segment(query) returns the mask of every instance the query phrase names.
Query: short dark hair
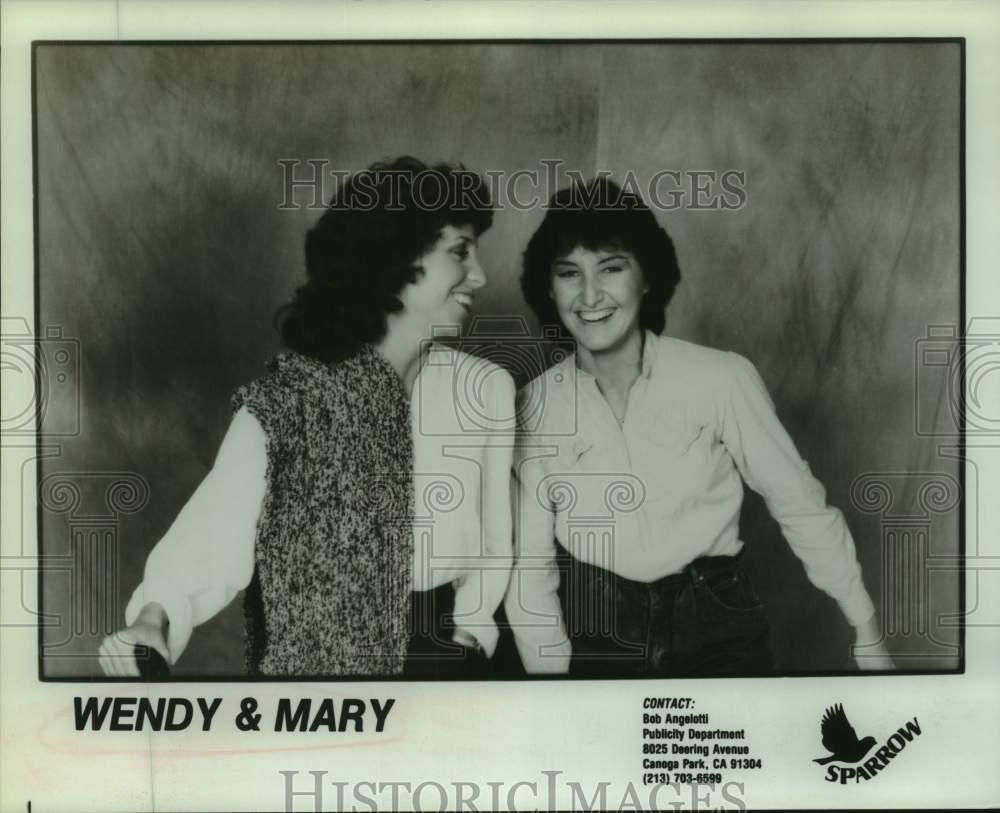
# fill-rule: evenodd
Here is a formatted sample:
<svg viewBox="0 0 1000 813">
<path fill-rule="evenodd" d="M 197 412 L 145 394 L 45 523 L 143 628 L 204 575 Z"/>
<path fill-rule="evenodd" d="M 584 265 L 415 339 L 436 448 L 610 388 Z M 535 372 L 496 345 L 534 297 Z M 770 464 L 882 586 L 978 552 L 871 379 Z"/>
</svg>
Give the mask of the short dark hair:
<svg viewBox="0 0 1000 813">
<path fill-rule="evenodd" d="M 641 327 L 659 334 L 665 327 L 665 310 L 681 278 L 673 242 L 638 194 L 623 189 L 604 175 L 587 183 L 576 183 L 555 193 L 550 200 L 543 221 L 530 240 L 524 253 L 521 286 L 524 297 L 543 325 L 562 325 L 550 294 L 552 263 L 578 246 L 590 250 L 613 248 L 633 253 L 640 266 L 649 289 L 642 299 L 639 318 Z"/>
<path fill-rule="evenodd" d="M 366 343 L 375 343 L 384 337 L 387 327 L 386 316 L 404 308 L 397 294 L 418 275 L 417 259 L 434 245 L 444 227 L 471 225 L 477 236 L 490 227 L 493 214 L 489 191 L 482 177 L 462 167 L 443 164 L 431 166 L 406 155 L 389 162 L 378 162 L 348 178 L 334 194 L 326 210 L 304 239 L 307 281 L 298 289 L 293 300 L 278 311 L 276 318 L 284 343 L 297 352 L 329 362 L 346 358 Z"/>
</svg>

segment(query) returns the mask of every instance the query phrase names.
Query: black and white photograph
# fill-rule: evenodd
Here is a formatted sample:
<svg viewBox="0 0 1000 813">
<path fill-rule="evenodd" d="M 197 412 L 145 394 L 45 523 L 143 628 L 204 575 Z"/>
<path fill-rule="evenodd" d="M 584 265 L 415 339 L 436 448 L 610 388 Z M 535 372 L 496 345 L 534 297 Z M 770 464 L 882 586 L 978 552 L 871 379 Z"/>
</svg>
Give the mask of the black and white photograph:
<svg viewBox="0 0 1000 813">
<path fill-rule="evenodd" d="M 671 677 L 883 670 L 950 671 L 961 663 L 959 629 L 939 619 L 958 613 L 958 571 L 931 573 L 960 554 L 958 461 L 938 453 L 936 432 L 952 420 L 949 375 L 916 379 L 921 343 L 940 341 L 930 328 L 960 324 L 960 42 L 950 41 L 648 43 L 39 44 L 35 47 L 39 319 L 68 346 L 70 384 L 51 392 L 53 419 L 79 418 L 59 457 L 42 460 L 38 497 L 45 558 L 74 562 L 73 578 L 42 572 L 44 611 L 64 620 L 42 634 L 42 675 L 130 677 L 155 661 L 172 676 L 503 678 L 531 675 Z"/>
<path fill-rule="evenodd" d="M 617 34 L 613 26 L 516 34 L 457 13 L 451 30 L 429 4 L 403 29 L 281 27 L 231 36 L 232 19 L 195 33 L 178 19 L 127 36 L 100 26 L 78 36 L 30 35 L 16 53 L 31 75 L 20 89 L 31 127 L 17 205 L 29 213 L 17 296 L 5 260 L 3 330 L 5 497 L 4 633 L 24 638 L 21 677 L 36 686 L 38 747 L 65 758 L 10 809 L 68 810 L 71 777 L 104 761 L 119 779 L 87 796 L 99 811 L 133 797 L 140 809 L 778 809 L 815 803 L 827 808 L 978 804 L 974 783 L 950 802 L 943 788 L 903 794 L 949 747 L 974 777 L 993 744 L 968 757 L 940 704 L 965 693 L 964 727 L 998 623 L 989 491 L 1000 424 L 996 357 L 1000 320 L 971 300 L 983 288 L 982 155 L 983 44 L 963 28 L 767 31 L 691 34 L 677 25 Z M 228 759 L 242 788 L 226 791 L 209 777 Z"/>
</svg>

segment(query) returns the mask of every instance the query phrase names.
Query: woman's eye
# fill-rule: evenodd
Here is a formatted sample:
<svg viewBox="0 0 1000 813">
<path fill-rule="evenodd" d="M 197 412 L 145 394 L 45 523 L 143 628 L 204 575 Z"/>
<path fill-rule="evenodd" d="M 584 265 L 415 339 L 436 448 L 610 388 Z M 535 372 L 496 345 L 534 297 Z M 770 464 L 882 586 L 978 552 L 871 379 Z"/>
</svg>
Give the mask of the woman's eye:
<svg viewBox="0 0 1000 813">
<path fill-rule="evenodd" d="M 603 269 L 606 272 L 611 273 L 615 273 L 623 271 L 623 267 L 618 265 L 611 265 L 613 266 L 608 266 Z"/>
<path fill-rule="evenodd" d="M 578 272 L 574 269 L 566 269 L 555 272 L 558 279 L 570 279 L 576 276 Z"/>
<path fill-rule="evenodd" d="M 469 252 L 467 248 L 459 248 L 457 249 L 453 249 L 452 254 L 456 256 L 459 260 L 464 262 L 469 256 Z"/>
</svg>

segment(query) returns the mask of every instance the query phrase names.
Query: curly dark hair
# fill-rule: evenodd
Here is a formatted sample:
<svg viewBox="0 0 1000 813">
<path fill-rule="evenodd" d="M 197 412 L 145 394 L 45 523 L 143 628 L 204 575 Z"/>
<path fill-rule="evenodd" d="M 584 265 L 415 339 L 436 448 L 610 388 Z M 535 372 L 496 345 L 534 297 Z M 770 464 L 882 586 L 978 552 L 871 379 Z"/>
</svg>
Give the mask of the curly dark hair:
<svg viewBox="0 0 1000 813">
<path fill-rule="evenodd" d="M 641 327 L 659 334 L 665 327 L 665 310 L 680 280 L 680 272 L 672 240 L 638 194 L 625 190 L 606 177 L 600 176 L 587 183 L 576 183 L 555 193 L 549 201 L 545 218 L 531 238 L 524 253 L 521 287 L 525 299 L 544 326 L 559 326 L 564 329 L 550 294 L 550 278 L 553 261 L 580 247 L 590 250 L 613 248 L 630 252 L 637 259 L 649 289 L 642 299 L 639 317 Z"/>
<path fill-rule="evenodd" d="M 404 308 L 397 295 L 409 283 L 414 282 L 419 269 L 415 262 L 436 243 L 444 226 L 472 226 L 477 237 L 490 227 L 493 214 L 489 191 L 482 177 L 464 167 L 441 164 L 431 166 L 407 155 L 388 162 L 376 163 L 350 177 L 336 192 L 325 211 L 305 237 L 306 283 L 298 289 L 293 300 L 278 311 L 275 317 L 284 343 L 292 349 L 325 362 L 339 361 L 357 351 L 365 343 L 375 343 L 384 337 L 387 327 L 386 316 Z"/>
</svg>

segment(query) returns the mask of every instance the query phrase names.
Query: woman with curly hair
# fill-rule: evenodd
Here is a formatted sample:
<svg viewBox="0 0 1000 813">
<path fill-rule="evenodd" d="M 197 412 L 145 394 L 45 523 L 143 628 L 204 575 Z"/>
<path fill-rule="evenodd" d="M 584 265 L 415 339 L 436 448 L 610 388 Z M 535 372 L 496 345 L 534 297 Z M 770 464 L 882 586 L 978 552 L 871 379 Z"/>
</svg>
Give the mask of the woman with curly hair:
<svg viewBox="0 0 1000 813">
<path fill-rule="evenodd" d="M 813 584 L 833 597 L 866 648 L 857 663 L 864 668 L 892 668 L 891 658 L 879 640 L 874 607 L 863 582 L 852 539 L 840 512 L 826 504 L 825 493 L 780 423 L 757 369 L 742 356 L 663 336 L 666 307 L 681 277 L 673 243 L 640 198 L 604 178 L 557 192 L 524 254 L 522 291 L 543 325 L 559 326 L 572 337 L 577 351 L 528 384 L 522 394 L 523 431 L 515 456 L 518 514 L 515 536 L 516 561 L 505 608 L 527 671 L 603 676 L 666 676 L 768 673 L 772 668 L 766 616 L 740 561 L 744 547 L 738 529 L 744 482 L 762 495 Z M 560 574 L 557 540 L 564 550 L 565 568 Z"/>
<path fill-rule="evenodd" d="M 463 169 L 404 158 L 354 174 L 339 190 L 305 240 L 307 281 L 279 315 L 282 338 L 291 351 L 273 358 L 265 375 L 235 392 L 235 414 L 212 469 L 147 559 L 143 579 L 125 609 L 126 627 L 102 642 L 99 661 L 106 675 L 138 676 L 133 646 L 149 646 L 172 664 L 181 656 L 194 627 L 215 615 L 245 588 L 246 668 L 252 675 L 333 675 L 482 676 L 499 636 L 492 616 L 505 591 L 511 561 L 509 483 L 513 382 L 501 367 L 432 342 L 436 327 L 456 334 L 486 278 L 478 259 L 478 237 L 491 225 L 492 209 L 483 179 Z M 482 419 L 469 429 L 465 399 Z M 462 455 L 445 448 L 457 438 L 463 441 Z"/>
</svg>

